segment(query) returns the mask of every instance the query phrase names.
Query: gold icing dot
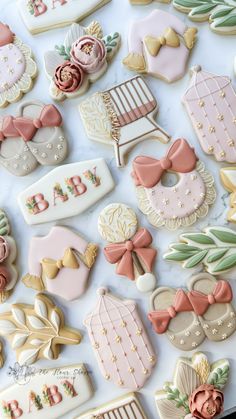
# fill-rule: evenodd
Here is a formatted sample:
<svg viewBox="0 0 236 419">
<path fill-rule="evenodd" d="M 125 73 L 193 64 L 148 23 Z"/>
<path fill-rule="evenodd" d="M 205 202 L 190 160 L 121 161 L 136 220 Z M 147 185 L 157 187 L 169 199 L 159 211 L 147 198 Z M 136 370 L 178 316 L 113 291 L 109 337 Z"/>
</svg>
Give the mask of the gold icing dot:
<svg viewBox="0 0 236 419">
<path fill-rule="evenodd" d="M 219 114 L 217 118 L 220 122 L 221 121 L 224 120 L 224 115 L 223 114 Z"/>
<path fill-rule="evenodd" d="M 209 128 L 209 132 L 212 133 L 216 132 L 215 131 L 215 127 L 214 126 L 210 126 Z"/>
<path fill-rule="evenodd" d="M 94 344 L 94 348 L 97 349 L 99 349 L 99 343 L 95 342 Z"/>
<path fill-rule="evenodd" d="M 133 352 L 137 351 L 137 346 L 133 345 L 132 344 L 131 351 L 133 351 Z"/>
<path fill-rule="evenodd" d="M 220 91 L 220 97 L 224 98 L 225 97 L 225 93 L 222 89 L 222 91 Z"/>
<path fill-rule="evenodd" d="M 132 367 L 130 367 L 128 371 L 131 373 L 135 372 L 134 371 L 134 368 Z"/>
<path fill-rule="evenodd" d="M 115 340 L 117 343 L 121 342 L 121 337 L 120 336 L 116 336 Z"/>
<path fill-rule="evenodd" d="M 110 375 L 108 374 L 106 374 L 105 377 L 106 380 L 109 380 L 110 379 Z"/>
<path fill-rule="evenodd" d="M 202 123 L 198 122 L 200 123 L 197 123 L 197 128 L 200 129 L 203 127 Z"/>
<path fill-rule="evenodd" d="M 121 322 L 121 327 L 126 327 L 127 325 L 128 324 L 124 321 Z"/>
<path fill-rule="evenodd" d="M 104 336 L 105 335 L 107 334 L 107 331 L 104 327 L 101 332 Z"/>
<path fill-rule="evenodd" d="M 136 334 L 137 335 L 139 336 L 142 335 L 142 329 L 137 329 Z"/>
<path fill-rule="evenodd" d="M 153 355 L 149 357 L 149 362 L 151 362 L 151 363 L 155 361 L 155 357 Z"/>
<path fill-rule="evenodd" d="M 225 157 L 226 154 L 225 151 L 222 150 L 220 153 L 221 158 L 222 157 Z"/>
<path fill-rule="evenodd" d="M 208 152 L 212 153 L 214 151 L 214 147 L 212 146 L 211 145 L 208 149 Z"/>
<path fill-rule="evenodd" d="M 227 141 L 228 145 L 231 147 L 233 147 L 235 144 L 234 140 L 231 139 Z"/>
<path fill-rule="evenodd" d="M 143 374 L 146 375 L 148 374 L 148 371 L 145 367 L 143 370 Z"/>
<path fill-rule="evenodd" d="M 203 107 L 205 104 L 206 103 L 202 100 L 201 99 L 198 103 L 200 107 Z"/>
<path fill-rule="evenodd" d="M 124 383 L 121 379 L 118 383 L 119 386 L 122 386 Z"/>
<path fill-rule="evenodd" d="M 236 117 L 234 117 L 232 122 L 235 124 L 236 124 Z"/>
<path fill-rule="evenodd" d="M 111 358 L 112 363 L 113 362 L 116 362 L 117 360 L 117 358 L 114 354 Z"/>
</svg>

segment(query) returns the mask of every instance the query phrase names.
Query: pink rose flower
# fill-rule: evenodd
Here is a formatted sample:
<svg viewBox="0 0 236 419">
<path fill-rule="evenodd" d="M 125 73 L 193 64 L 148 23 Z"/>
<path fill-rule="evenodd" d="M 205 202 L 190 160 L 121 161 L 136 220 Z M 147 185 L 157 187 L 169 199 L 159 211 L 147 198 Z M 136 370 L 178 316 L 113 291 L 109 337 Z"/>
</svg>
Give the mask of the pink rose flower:
<svg viewBox="0 0 236 419">
<path fill-rule="evenodd" d="M 189 400 L 189 406 L 191 414 L 198 419 L 213 419 L 223 411 L 224 396 L 223 393 L 212 385 L 204 384 L 199 387 L 190 395 Z"/>
<path fill-rule="evenodd" d="M 5 290 L 5 289 L 7 285 L 10 281 L 11 277 L 10 278 L 10 273 L 5 266 L 0 266 L 0 292 Z"/>
<path fill-rule="evenodd" d="M 72 44 L 71 53 L 70 51 L 72 61 L 77 64 L 87 73 L 93 73 L 99 71 L 103 65 L 106 59 L 106 48 L 104 42 L 92 36 L 85 35 Z"/>
<path fill-rule="evenodd" d="M 6 240 L 3 236 L 0 236 L 0 263 L 1 263 L 9 256 L 9 252 L 10 252 L 9 246 Z"/>
<path fill-rule="evenodd" d="M 73 92 L 79 89 L 81 86 L 83 82 L 84 77 L 83 70 L 76 64 L 69 61 L 66 61 L 61 65 L 57 67 L 55 72 L 54 79 L 55 84 L 59 90 L 63 91 L 64 92 Z"/>
</svg>

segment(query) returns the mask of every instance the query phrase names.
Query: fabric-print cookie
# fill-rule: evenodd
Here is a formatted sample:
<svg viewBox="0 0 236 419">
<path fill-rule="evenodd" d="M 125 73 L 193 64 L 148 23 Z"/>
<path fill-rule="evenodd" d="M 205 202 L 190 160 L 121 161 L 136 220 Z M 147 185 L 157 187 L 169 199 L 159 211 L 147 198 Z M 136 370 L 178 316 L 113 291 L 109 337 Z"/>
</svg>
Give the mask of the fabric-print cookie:
<svg viewBox="0 0 236 419">
<path fill-rule="evenodd" d="M 230 192 L 230 200 L 229 204 L 230 208 L 227 214 L 227 220 L 230 222 L 235 223 L 236 221 L 236 168 L 234 167 L 225 167 L 220 170 L 220 175 L 221 181 L 226 190 Z"/>
<path fill-rule="evenodd" d="M 202 70 L 200 66 L 196 66 L 191 69 L 192 76 L 190 83 L 182 99 L 185 106 L 202 148 L 206 153 L 214 156 L 217 161 L 224 161 L 236 163 L 236 137 L 235 133 L 236 129 L 236 96 L 230 78 L 225 76 L 219 76 Z"/>
<path fill-rule="evenodd" d="M 156 278 L 152 272 L 157 252 L 156 250 L 151 247 L 152 241 L 152 237 L 149 231 L 144 228 L 138 228 L 138 221 L 135 213 L 128 205 L 117 203 L 113 203 L 104 208 L 100 214 L 98 220 L 98 230 L 102 238 L 110 243 L 104 247 L 103 251 L 107 261 L 112 264 L 116 264 L 116 274 L 124 276 L 135 282 L 139 291 L 144 292 L 152 291 L 155 287 L 156 283 Z"/>
<path fill-rule="evenodd" d="M 61 309 L 56 306 L 51 299 L 43 294 L 37 294 L 35 298 L 34 306 L 23 304 L 13 304 L 10 312 L 0 313 L 0 336 L 6 337 L 9 341 L 12 347 L 16 352 L 16 358 L 20 365 L 27 364 L 32 364 L 41 359 L 55 360 L 59 357 L 61 345 L 75 345 L 79 344 L 82 338 L 78 331 L 65 325 L 64 315 Z"/>
<path fill-rule="evenodd" d="M 22 95 L 31 90 L 33 84 L 33 80 L 37 74 L 37 67 L 35 62 L 32 58 L 31 49 L 26 45 L 12 32 L 8 26 L 0 22 L 0 108 L 5 107 L 10 103 L 16 102 L 21 99 Z"/>
<path fill-rule="evenodd" d="M 211 364 L 205 354 L 197 351 L 191 358 L 179 358 L 177 362 L 172 382 L 165 382 L 162 390 L 155 393 L 155 398 L 158 414 L 161 419 L 216 419 L 224 410 L 224 398 L 223 389 L 228 381 L 230 370 L 229 360 L 225 359 L 221 359 Z"/>
<path fill-rule="evenodd" d="M 62 117 L 58 109 L 52 104 L 46 104 L 36 101 L 26 101 L 19 106 L 17 116 L 8 115 L 0 118 L 0 164 L 14 175 L 19 176 L 24 176 L 30 173 L 36 168 L 38 164 L 45 165 L 56 165 L 62 162 L 65 158 L 67 154 L 67 142 L 62 127 Z"/>
<path fill-rule="evenodd" d="M 34 237 L 31 239 L 28 258 L 28 264 L 29 272 L 23 278 L 23 283 L 28 287 L 41 291 L 47 290 L 48 292 L 61 297 L 69 301 L 77 299 L 85 292 L 90 271 L 96 259 L 97 253 L 97 247 L 94 243 L 89 243 L 77 234 L 67 228 L 58 226 L 54 226 L 46 237 Z"/>
<path fill-rule="evenodd" d="M 105 91 L 96 93 L 84 100 L 79 106 L 80 115 L 85 128 L 86 133 L 90 139 L 96 141 L 113 146 L 115 151 L 116 163 L 119 168 L 125 166 L 125 156 L 136 144 L 146 139 L 156 139 L 164 143 L 168 142 L 170 137 L 155 121 L 154 119 L 158 111 L 158 105 L 151 91 L 142 77 L 137 76 L 111 88 Z"/>
<path fill-rule="evenodd" d="M 173 82 L 181 78 L 185 73 L 187 63 L 191 50 L 194 46 L 197 30 L 196 28 L 186 26 L 180 19 L 173 15 L 161 10 L 154 10 L 146 17 L 136 21 L 131 24 L 128 40 L 128 47 L 129 53 L 123 61 L 124 65 L 131 70 L 142 73 L 146 73 L 162 79 L 168 82 Z"/>
<path fill-rule="evenodd" d="M 147 334 L 145 330 L 137 309 L 136 303 L 131 300 L 122 300 L 113 296 L 105 287 L 98 289 L 99 300 L 95 308 L 86 318 L 84 323 L 87 328 L 89 338 L 95 354 L 101 372 L 104 378 L 111 381 L 119 387 L 134 390 L 141 389 L 151 374 L 156 362 L 156 358 Z"/>
<path fill-rule="evenodd" d="M 54 100 L 61 101 L 67 98 L 72 98 L 83 95 L 88 89 L 90 84 L 93 83 L 103 75 L 106 71 L 110 62 L 118 50 L 120 43 L 120 35 L 116 32 L 103 36 L 103 31 L 101 26 L 98 22 L 94 21 L 87 27 L 83 27 L 78 24 L 73 24 L 69 30 L 62 45 L 56 45 L 54 51 L 47 51 L 44 56 L 45 69 L 50 81 L 49 93 Z"/>
<path fill-rule="evenodd" d="M 37 224 L 74 216 L 83 212 L 99 200 L 113 189 L 115 185 L 108 167 L 104 159 L 95 159 L 61 166 L 53 170 L 22 192 L 18 195 L 18 202 L 25 220 L 29 224 Z"/>
<path fill-rule="evenodd" d="M 173 143 L 164 157 L 159 160 L 152 157 L 143 156 L 139 156 L 134 159 L 132 176 L 135 182 L 139 209 L 146 215 L 150 223 L 156 227 L 164 226 L 170 230 L 174 230 L 182 226 L 189 226 L 196 222 L 198 218 L 206 217 L 210 206 L 214 203 L 216 195 L 213 176 L 205 169 L 205 165 L 198 159 L 193 148 L 188 143 L 185 139 L 178 139 Z M 178 182 L 173 186 L 165 186 L 162 181 L 162 176 L 166 173 L 175 173 Z"/>
<path fill-rule="evenodd" d="M 22 18 L 27 28 L 32 34 L 36 34 L 42 32 L 56 28 L 63 27 L 73 23 L 74 22 L 82 20 L 89 15 L 107 3 L 112 0 L 88 0 L 84 1 L 78 0 L 18 0 L 18 8 Z"/>
</svg>

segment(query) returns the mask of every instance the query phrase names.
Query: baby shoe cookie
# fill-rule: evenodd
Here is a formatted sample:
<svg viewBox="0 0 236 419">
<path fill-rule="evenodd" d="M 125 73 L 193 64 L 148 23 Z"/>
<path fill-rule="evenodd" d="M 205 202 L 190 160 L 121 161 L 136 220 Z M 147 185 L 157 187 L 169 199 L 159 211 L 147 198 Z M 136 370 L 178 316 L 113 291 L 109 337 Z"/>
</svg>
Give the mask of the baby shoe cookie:
<svg viewBox="0 0 236 419">
<path fill-rule="evenodd" d="M 149 246 L 152 244 L 152 237 L 149 231 L 144 228 L 138 228 L 138 221 L 135 213 L 131 208 L 124 204 L 113 203 L 104 208 L 100 214 L 98 220 L 98 230 L 103 239 L 110 243 L 104 249 L 104 255 L 108 262 L 112 264 L 116 264 L 116 274 L 125 276 L 136 283 L 138 290 L 142 292 L 147 292 L 151 291 L 155 288 L 156 280 L 152 272 L 157 251 Z"/>
<path fill-rule="evenodd" d="M 156 391 L 155 398 L 158 414 L 161 419 L 212 419 L 217 418 L 219 414 L 223 413 L 224 409 L 224 395 L 222 391 L 226 384 L 229 377 L 230 370 L 229 361 L 226 359 L 221 359 L 210 365 L 207 357 L 204 353 L 198 352 L 190 358 L 179 358 L 177 362 L 173 378 L 173 382 L 166 382 L 161 391 Z"/>
<path fill-rule="evenodd" d="M 32 89 L 33 81 L 37 74 L 37 67 L 32 57 L 31 49 L 26 45 L 12 32 L 8 26 L 0 22 L 0 108 L 17 101 L 21 98 L 23 94 Z"/>
<path fill-rule="evenodd" d="M 142 19 L 132 22 L 130 29 L 128 40 L 128 47 L 129 53 L 127 57 L 123 60 L 123 64 L 131 70 L 142 73 L 146 73 L 162 79 L 168 82 L 173 82 L 181 78 L 185 74 L 187 62 L 192 48 L 194 46 L 197 29 L 193 27 L 188 27 L 177 17 L 164 11 L 156 9 L 152 11 L 149 15 Z"/>
<path fill-rule="evenodd" d="M 143 387 L 146 381 L 152 373 L 156 360 L 150 341 L 139 315 L 135 302 L 130 300 L 122 300 L 112 295 L 104 287 L 98 290 L 99 299 L 98 303 L 94 310 L 86 317 L 84 323 L 87 328 L 89 338 L 94 350 L 100 370 L 106 380 L 110 380 L 115 384 L 122 388 L 127 388 L 133 390 L 137 390 Z"/>
<path fill-rule="evenodd" d="M 120 43 L 120 35 L 116 32 L 103 36 L 103 32 L 102 28 L 98 22 L 94 21 L 87 27 L 83 27 L 78 24 L 73 24 L 67 34 L 63 45 L 56 45 L 54 51 L 47 51 L 44 56 L 45 66 L 46 73 L 51 81 L 49 91 L 50 95 L 54 100 L 61 101 L 67 98 L 73 98 L 82 95 L 88 90 L 90 83 L 94 82 L 106 72 L 108 65 L 118 50 Z"/>
<path fill-rule="evenodd" d="M 84 100 L 79 106 L 79 111 L 87 134 L 90 139 L 95 141 L 114 146 L 117 167 L 123 167 L 125 164 L 125 156 L 137 143 L 150 138 L 156 139 L 164 143 L 168 142 L 170 138 L 168 134 L 155 122 L 154 118 L 159 109 L 156 100 L 143 78 L 139 76 L 137 76 L 111 88 L 105 91 L 96 93 Z"/>
<path fill-rule="evenodd" d="M 189 226 L 195 223 L 198 219 L 206 216 L 210 206 L 215 200 L 216 194 L 214 186 L 214 178 L 205 168 L 204 164 L 198 160 L 194 150 L 185 139 L 177 139 L 170 147 L 165 157 L 159 160 L 152 157 L 142 156 L 136 157 L 133 162 L 133 171 L 132 175 L 135 183 L 139 209 L 146 215 L 150 223 L 156 227 L 164 226 L 170 230 L 174 230 L 182 226 Z M 173 172 L 177 177 L 177 183 L 173 186 L 165 186 L 162 182 L 162 175 Z"/>
<path fill-rule="evenodd" d="M 46 290 L 53 294 L 61 297 L 69 301 L 77 299 L 85 292 L 87 285 L 89 273 L 96 259 L 97 253 L 97 247 L 94 243 L 89 243 L 77 234 L 67 228 L 58 226 L 54 226 L 48 235 L 43 237 L 35 237 L 31 239 L 28 260 L 29 273 L 24 276 L 22 280 L 25 285 L 38 291 L 42 291 Z"/>
<path fill-rule="evenodd" d="M 53 360 L 59 357 L 61 345 L 75 345 L 79 344 L 82 338 L 78 331 L 65 325 L 64 316 L 62 310 L 55 306 L 51 299 L 42 294 L 36 294 L 34 306 L 23 304 L 13 304 L 10 312 L 0 313 L 0 335 L 6 337 L 9 341 L 12 347 L 16 352 L 16 358 L 20 365 L 27 364 L 27 365 L 35 363 L 38 359 L 44 359 Z"/>
<path fill-rule="evenodd" d="M 83 212 L 113 189 L 115 185 L 107 165 L 104 159 L 96 159 L 59 166 L 47 174 L 24 191 L 19 194 L 18 201 L 21 210 L 27 224 L 37 224 L 61 219 L 77 215 Z"/>
<path fill-rule="evenodd" d="M 221 181 L 226 190 L 230 192 L 230 200 L 229 204 L 230 208 L 227 214 L 227 220 L 230 222 L 235 223 L 236 221 L 236 171 L 235 167 L 225 167 L 221 169 L 220 170 L 220 175 Z"/>
</svg>

